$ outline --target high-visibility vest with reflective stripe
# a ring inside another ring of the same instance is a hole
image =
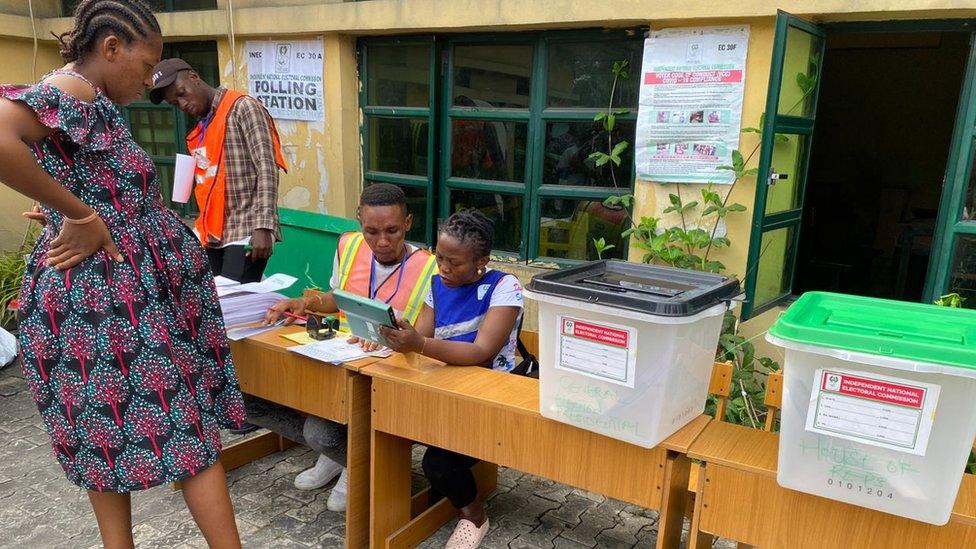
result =
[[[434,256],[425,250],[417,249],[407,260],[403,267],[404,271],[399,290],[393,295],[399,273],[395,273],[378,289],[374,298],[389,303],[400,316],[412,324],[416,323],[429,290],[432,276],[438,272]],[[370,280],[373,257],[372,250],[365,243],[362,233],[352,232],[341,235],[338,246],[339,270],[338,288],[363,296],[370,296]],[[340,329],[349,330],[345,315],[339,311]]]

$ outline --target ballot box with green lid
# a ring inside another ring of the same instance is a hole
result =
[[[739,282],[733,278],[706,273],[611,260],[594,262],[537,276],[531,282],[525,295],[539,304],[540,411],[543,416],[648,448],[655,446],[702,413],[724,315],[740,292]]]
[[[781,486],[937,525],[948,522],[976,432],[976,311],[827,293],[810,292],[800,297],[771,327],[766,339],[785,349],[783,402],[777,479]]]

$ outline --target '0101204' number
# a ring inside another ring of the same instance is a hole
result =
[[[829,478],[826,483],[830,486],[835,486],[842,490],[861,493],[870,496],[874,496],[880,499],[882,498],[893,499],[893,492],[889,491],[885,491],[878,488],[866,487],[860,484],[852,482],[847,482]]]

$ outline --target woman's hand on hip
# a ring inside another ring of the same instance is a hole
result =
[[[119,262],[123,261],[123,257],[113,240],[107,227],[100,217],[96,215],[92,220],[83,224],[73,224],[65,220],[57,237],[51,242],[51,246],[47,254],[47,265],[52,266],[60,270],[67,270],[77,265],[87,258],[103,250],[111,257]]]

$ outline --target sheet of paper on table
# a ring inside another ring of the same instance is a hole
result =
[[[329,340],[319,341],[309,344],[293,346],[288,350],[316,360],[336,365],[372,356],[385,358],[392,354],[392,350],[385,348],[370,353],[366,352],[357,344],[349,344],[345,338],[337,337]]]

